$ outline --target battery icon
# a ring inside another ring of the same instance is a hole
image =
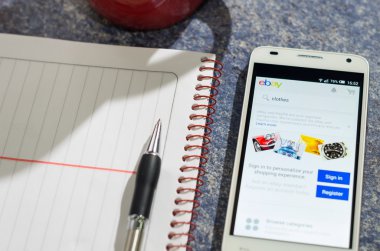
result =
[[[345,80],[339,80],[340,85],[341,84],[345,84]]]

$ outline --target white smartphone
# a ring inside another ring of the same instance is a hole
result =
[[[364,152],[369,74],[368,62],[362,57],[356,55],[271,47],[259,47],[252,52],[249,66],[230,194],[222,247],[223,251],[333,251],[358,250]]]

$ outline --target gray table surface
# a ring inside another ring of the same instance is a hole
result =
[[[202,207],[199,211],[201,216],[195,220],[198,226],[195,232],[196,240],[192,245],[195,250],[220,250],[234,155],[249,55],[254,47],[266,45],[354,53],[366,57],[370,65],[370,77],[369,100],[363,195],[360,238],[360,250],[380,250],[380,168],[380,113],[379,109],[380,101],[380,0],[345,1],[313,0],[209,0],[190,18],[170,28],[157,31],[143,32],[133,32],[114,26],[99,16],[91,9],[86,0],[0,0],[0,32],[92,42],[136,46],[183,49],[216,53],[225,65],[225,69],[220,94],[213,135],[213,140],[208,167],[208,173],[205,177],[206,185],[202,187],[205,194],[201,199]]]

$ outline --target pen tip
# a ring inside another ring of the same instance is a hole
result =
[[[159,146],[161,130],[161,121],[159,118],[157,122],[155,125],[150,141],[148,147],[147,152],[154,153],[159,153]]]
[[[161,128],[162,122],[161,124],[161,119],[158,119],[157,123],[156,123],[154,131],[155,130],[157,126],[158,133],[160,134],[161,132]],[[154,132],[153,133],[154,135]]]

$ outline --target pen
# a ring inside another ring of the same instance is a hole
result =
[[[125,251],[140,251],[142,242],[147,226],[152,203],[160,172],[161,160],[159,153],[159,144],[161,128],[161,123],[159,119],[154,128],[147,150],[142,156],[137,170],[135,188],[133,195],[129,216],[128,230],[126,243],[125,247]]]

